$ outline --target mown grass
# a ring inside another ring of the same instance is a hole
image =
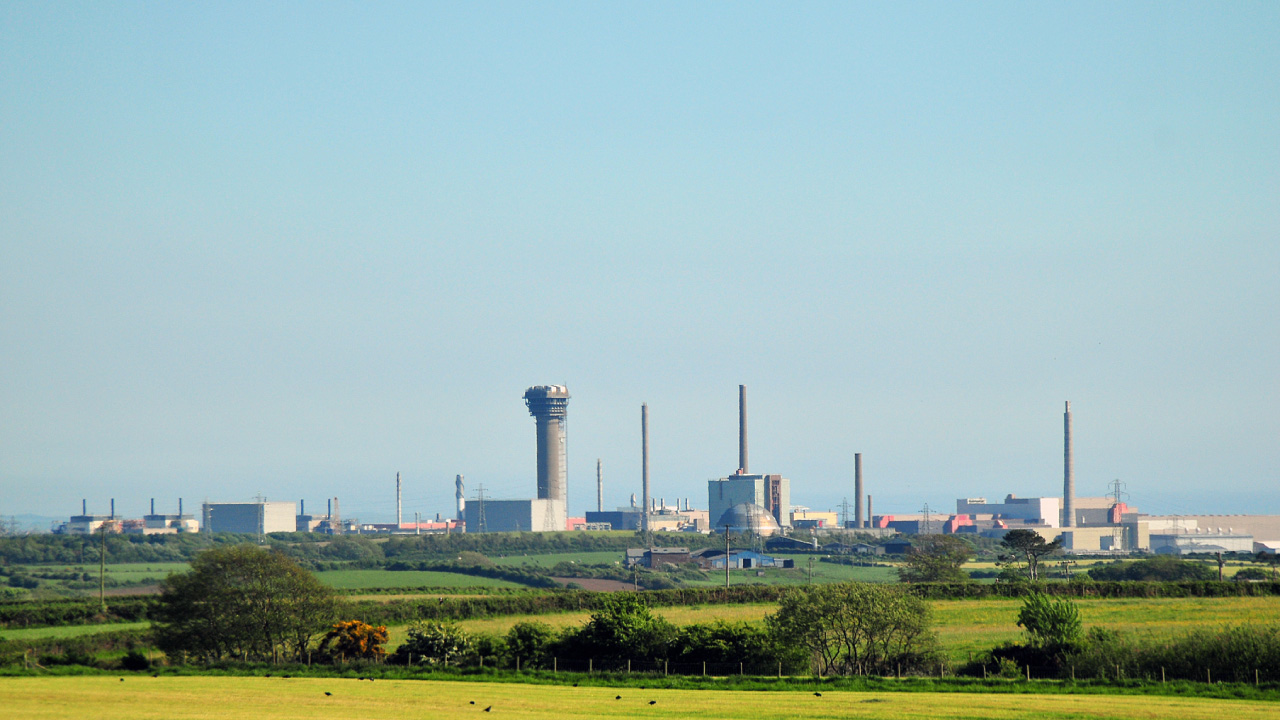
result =
[[[853,691],[833,689],[756,692],[733,689],[684,689],[602,686],[536,685],[522,683],[395,680],[365,681],[337,678],[127,676],[123,681],[113,676],[0,678],[0,700],[8,716],[46,720],[92,717],[107,720],[237,719],[286,720],[321,717],[508,717],[554,720],[578,718],[714,718],[726,720],[765,720],[799,718],[876,718],[880,720],[1000,719],[1009,718],[1099,718],[1110,720],[1161,718],[1257,720],[1276,717],[1275,702],[1161,696],[971,693]]]
[[[509,566],[531,565],[541,567],[549,567],[564,562],[570,562],[578,564],[621,564],[624,554],[620,551],[592,551],[554,554],[520,555],[511,555],[503,557],[490,556],[490,560],[496,565]]]

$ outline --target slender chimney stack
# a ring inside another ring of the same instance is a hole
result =
[[[862,468],[862,453],[855,453],[855,519],[854,528],[865,528],[863,514],[863,489],[864,491]]]
[[[464,476],[460,475],[456,475],[455,487],[456,511],[456,518],[458,522],[465,522],[465,499]]]
[[[115,515],[115,505],[114,498],[111,498],[110,503],[110,517],[114,519]]]
[[[155,502],[154,498],[150,498],[150,513],[151,515],[155,515]]]
[[[301,515],[305,515],[305,499],[300,499],[300,504],[299,502],[300,507],[299,514]]]
[[[327,508],[326,519],[332,519],[332,497],[327,500]]]
[[[180,517],[183,513],[183,499],[179,497],[178,504],[178,513]]]
[[[87,515],[87,501],[86,499],[82,499],[82,515]]]
[[[747,415],[746,400],[746,390],[745,385],[739,385],[739,465],[740,471],[744,474],[749,474],[748,463]]]
[[[646,404],[642,404],[642,502],[641,531],[648,532],[650,528],[649,516],[650,510],[649,458],[648,413]]]
[[[602,474],[602,461],[598,457],[597,464],[597,512],[603,512],[603,497]]]
[[[873,516],[872,495],[868,494],[867,497],[867,526],[872,528]]]
[[[397,471],[396,478],[396,526],[398,530],[402,525],[402,486],[400,473]]]
[[[1064,416],[1064,476],[1063,527],[1075,527],[1074,508],[1074,477],[1071,410],[1069,401],[1066,401]]]

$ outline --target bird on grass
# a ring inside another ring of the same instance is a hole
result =
[[[484,708],[484,712],[490,712],[492,708],[492,706],[487,706],[489,707]]]
[[[651,700],[650,702],[649,700],[649,705],[654,705],[656,704],[656,700]]]
[[[619,700],[623,698],[622,697],[621,695],[617,695],[615,698],[615,700]]]
[[[816,692],[815,691],[814,696],[818,697],[822,697],[822,693],[818,692]]]
[[[124,682],[124,678],[119,678],[120,682]]]
[[[332,694],[333,693],[327,691],[323,694],[325,694],[325,696],[331,696]]]
[[[469,703],[470,705],[474,705],[476,704],[475,701],[470,701]]]

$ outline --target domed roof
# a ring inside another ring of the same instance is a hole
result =
[[[746,532],[766,536],[779,533],[781,529],[775,518],[764,508],[754,503],[741,503],[731,507],[723,513],[716,524],[716,529],[723,529],[727,524],[729,532],[739,533]]]

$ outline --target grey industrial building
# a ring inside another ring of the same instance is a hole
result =
[[[202,507],[202,529],[206,532],[226,532],[256,534],[262,534],[274,532],[295,532],[297,528],[296,511],[296,503],[281,501],[273,502],[262,501],[258,502],[224,503],[204,503]]]

